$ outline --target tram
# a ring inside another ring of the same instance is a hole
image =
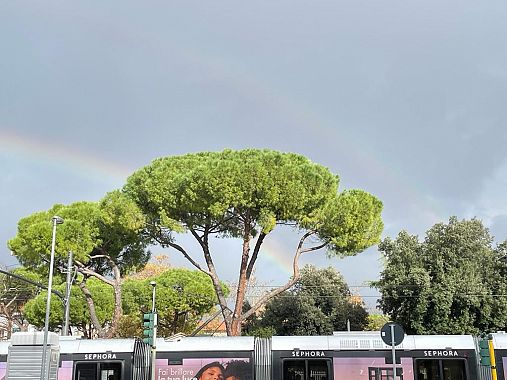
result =
[[[156,342],[156,358],[151,358],[151,348],[138,339],[104,339],[88,340],[71,337],[60,337],[50,332],[50,349],[46,349],[50,380],[148,380],[153,362],[156,380],[489,380],[507,380],[505,373],[507,366],[507,334],[492,334],[498,371],[484,370],[479,362],[477,339],[469,335],[407,335],[394,352],[394,364],[392,347],[382,341],[378,332],[340,332],[330,336],[300,336],[263,338],[245,337],[186,337],[158,338]],[[0,343],[0,378],[21,380],[40,379],[42,355],[42,333],[15,333],[10,341]]]

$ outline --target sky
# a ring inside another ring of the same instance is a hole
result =
[[[16,234],[17,220],[58,203],[67,204],[83,200],[98,201],[109,191],[122,187],[128,176],[157,157],[226,149],[265,148],[302,154],[340,175],[341,189],[360,188],[383,200],[384,237],[395,237],[403,229],[422,238],[430,227],[451,217],[481,219],[499,243],[507,238],[507,130],[504,126],[507,112],[507,3],[503,1],[360,1],[198,1],[5,1],[0,2],[0,212],[0,266],[13,267],[16,263],[5,243]],[[329,259],[322,251],[304,260],[323,267],[330,265],[341,271],[353,291],[361,294],[372,310],[378,293],[365,285],[382,271],[382,262],[375,246],[353,258]],[[268,287],[284,283],[290,274],[290,263],[299,234],[284,230],[268,238],[256,271],[257,284]],[[237,275],[228,255],[217,256],[220,276],[233,282]],[[217,251],[233,252],[241,249],[237,241],[214,241]],[[166,253],[173,265],[184,265],[177,253],[153,247],[154,254]]]

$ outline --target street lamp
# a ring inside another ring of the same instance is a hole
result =
[[[43,347],[42,355],[41,376],[40,376],[42,380],[49,379],[49,371],[50,363],[46,363],[46,357],[49,323],[50,303],[51,299],[52,285],[53,275],[54,259],[56,239],[56,229],[57,225],[63,223],[63,219],[58,216],[53,216],[52,221],[53,224],[52,239],[49,274],[48,287],[45,320]],[[47,365],[48,369],[45,369]]]
[[[158,318],[156,312],[156,282],[151,280],[150,284],[152,287],[152,312],[154,320],[153,337],[153,342],[151,350],[152,350],[151,367],[151,380],[155,380],[156,360],[156,342],[157,336],[156,331],[157,333]]]

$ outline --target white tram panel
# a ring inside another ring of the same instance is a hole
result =
[[[273,351],[312,350],[331,350],[335,351],[350,350],[366,350],[387,349],[391,348],[383,343],[380,337],[380,332],[336,332],[331,336],[272,336],[272,347]],[[401,344],[398,348],[403,348]]]
[[[499,333],[495,333],[491,334],[492,340],[493,340],[493,344],[495,349],[500,349],[504,350],[507,349],[507,334],[504,332],[497,332]]]
[[[0,341],[0,355],[7,355],[8,353],[8,348],[10,344],[10,341]]]
[[[133,352],[135,339],[95,339],[91,340],[87,339],[65,339],[60,341],[60,352],[63,354],[77,354],[84,353],[82,354],[93,353],[110,353]]]
[[[328,339],[331,337],[325,336],[273,336],[271,339],[271,343],[272,351],[282,351],[305,350],[329,350],[329,343]]]
[[[283,336],[272,336],[272,351],[279,351],[306,350],[330,350],[334,351],[357,350],[386,350],[391,349],[391,345],[386,345],[382,340],[380,336],[380,332],[338,332],[331,336],[301,336],[295,337]],[[395,348],[398,350],[419,350],[442,349],[474,349],[474,341],[472,336],[461,336],[457,335],[439,336],[434,335],[422,336],[416,336],[406,335],[402,343]],[[507,335],[504,340],[507,346]]]
[[[202,352],[212,352],[243,351],[254,351],[254,337],[245,336],[243,337],[180,337],[176,339],[165,339],[161,338],[157,339],[156,345],[157,351],[164,352],[193,352],[197,351]]]
[[[408,336],[413,338],[413,347],[410,347],[410,349],[421,350],[430,350],[437,349],[435,350],[456,349],[469,349],[474,350],[475,348],[474,338],[469,335],[420,335],[416,336]]]

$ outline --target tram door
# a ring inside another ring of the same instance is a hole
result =
[[[76,364],[74,380],[122,380],[122,362],[79,362]]]
[[[307,360],[285,360],[283,363],[283,380],[330,380],[331,360],[312,359]]]

